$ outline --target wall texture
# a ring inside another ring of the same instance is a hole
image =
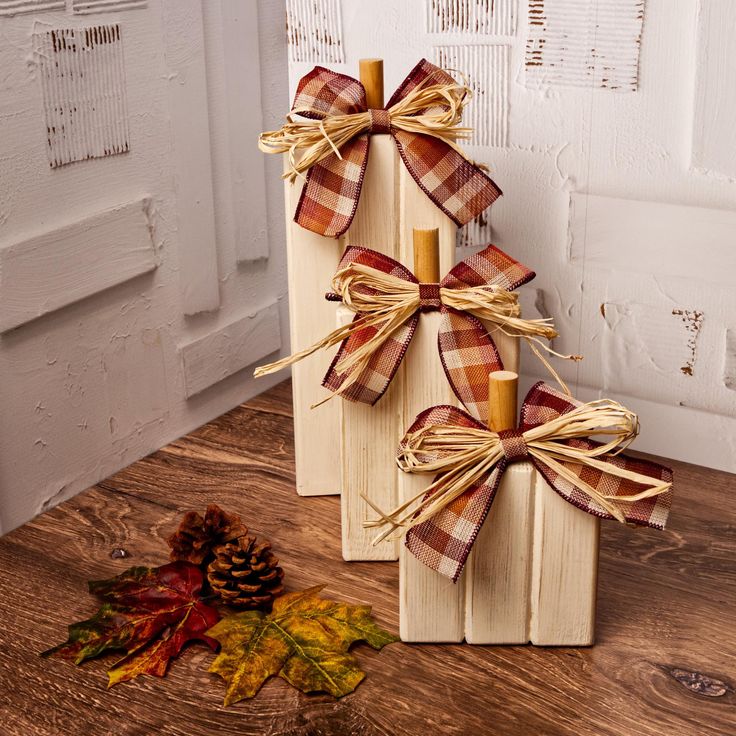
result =
[[[283,204],[278,161],[266,161],[256,148],[256,135],[263,125],[274,125],[287,105],[284,9],[278,3],[226,0],[25,1],[0,2],[0,442],[0,534],[230,408],[284,376],[253,381],[252,363],[288,350],[285,292]]]
[[[287,0],[291,92],[300,76],[318,62],[355,75],[359,57],[381,57],[385,59],[387,96],[421,56],[467,73],[476,94],[466,119],[477,129],[468,153],[489,166],[505,194],[486,217],[459,233],[459,255],[468,247],[492,241],[538,271],[537,279],[523,291],[526,315],[553,316],[561,334],[554,348],[586,355],[582,363],[560,367],[579,397],[586,400],[605,394],[622,401],[641,414],[640,449],[736,472],[736,172],[734,153],[736,11],[731,0],[437,0],[359,2],[355,0]],[[529,353],[522,357],[526,383],[543,376]]]

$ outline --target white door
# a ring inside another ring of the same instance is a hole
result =
[[[276,2],[221,0],[0,0],[0,527],[0,534],[267,387],[268,380],[254,384],[249,366],[283,349],[280,326],[284,299],[283,215],[278,177],[273,177],[267,206],[264,160],[255,143],[263,124],[261,85],[275,109],[287,108],[283,10]]]

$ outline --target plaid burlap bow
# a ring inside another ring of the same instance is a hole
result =
[[[521,408],[519,429],[495,433],[464,410],[449,405],[435,406],[420,413],[399,446],[398,465],[405,472],[437,474],[432,484],[418,496],[386,515],[366,499],[382,518],[365,524],[376,527],[388,526],[377,541],[391,534],[395,529],[406,528],[405,546],[425,565],[457,581],[488,512],[508,464],[528,459],[558,494],[572,505],[600,518],[663,529],[672,501],[672,470],[656,463],[620,454],[639,432],[637,416],[610,399],[583,404],[540,381],[528,393]],[[599,434],[613,437],[601,444],[588,438]],[[422,497],[418,510],[413,506]]]
[[[268,153],[289,153],[292,170],[286,174],[291,180],[302,171],[308,171],[294,219],[302,227],[329,237],[339,237],[349,228],[357,207],[367,162],[371,134],[391,134],[408,171],[419,186],[439,208],[459,226],[468,222],[485,210],[501,195],[501,191],[488,176],[464,156],[454,141],[469,136],[470,129],[459,127],[462,110],[470,94],[468,87],[459,84],[446,72],[423,59],[416,65],[382,110],[368,110],[364,86],[358,80],[317,66],[299,82],[291,113],[281,130],[262,133],[259,142],[261,150]],[[304,121],[293,120],[295,114],[308,119]],[[304,154],[298,162],[296,153]]]
[[[539,336],[550,339],[557,335],[549,320],[526,320],[521,318],[517,295],[513,290],[534,278],[534,273],[496,247],[490,246],[455,265],[439,284],[420,284],[410,270],[388,256],[360,246],[348,246],[339,264],[329,299],[342,300],[356,315],[352,323],[339,328],[311,347],[277,362],[255,369],[256,377],[277,371],[321,349],[342,343],[323,381],[325,387],[351,401],[375,404],[385,392],[398,369],[412,338],[422,311],[440,310],[441,316],[438,337],[439,354],[450,383],[461,402],[483,414],[487,401],[487,376],[489,370],[501,370],[503,366],[496,346],[480,319],[493,323],[505,332],[534,340]]]

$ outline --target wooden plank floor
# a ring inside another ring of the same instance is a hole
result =
[[[58,735],[217,735],[340,736],[475,734],[629,736],[724,736],[736,733],[736,626],[736,532],[733,509],[736,498],[736,477],[676,462],[676,501],[668,531],[630,530],[613,523],[603,523],[597,645],[588,649],[394,644],[379,654],[362,645],[357,653],[369,676],[355,693],[341,700],[300,694],[274,678],[255,699],[224,709],[222,681],[205,671],[214,654],[199,645],[186,650],[165,679],[146,677],[106,690],[106,659],[75,668],[59,660],[42,661],[37,653],[64,639],[67,623],[87,617],[95,608],[85,591],[86,580],[112,576],[131,565],[160,565],[167,557],[166,540],[182,511],[215,502],[240,513],[255,533],[272,538],[292,590],[327,581],[327,594],[348,600],[371,602],[378,620],[392,631],[398,630],[396,563],[344,563],[340,557],[338,497],[298,498],[294,490],[290,389],[287,382],[197,430],[0,539],[0,732],[3,736]],[[114,560],[113,551],[122,548],[130,557]]]

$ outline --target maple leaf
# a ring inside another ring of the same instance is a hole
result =
[[[187,642],[199,639],[215,650],[218,643],[205,634],[220,618],[217,610],[203,603],[199,596],[203,582],[203,574],[197,566],[186,562],[175,562],[157,568],[133,567],[112,579],[89,582],[89,591],[103,599],[104,603],[92,618],[69,625],[69,637],[66,642],[42,653],[43,657],[55,656],[79,664],[85,660],[113,650],[123,650],[127,654],[109,670],[109,687],[142,674],[164,676],[170,660],[178,655]]]
[[[338,698],[353,691],[365,676],[356,659],[348,650],[353,642],[364,641],[377,650],[399,639],[377,626],[372,619],[370,606],[349,604],[320,598],[317,594],[326,586],[316,586],[300,592],[288,593],[277,598],[269,615],[259,611],[243,612],[224,618],[206,633],[221,644],[221,651],[209,669],[220,676],[228,683],[224,703],[228,705],[254,696],[269,677],[278,675],[303,692],[325,691]]]

